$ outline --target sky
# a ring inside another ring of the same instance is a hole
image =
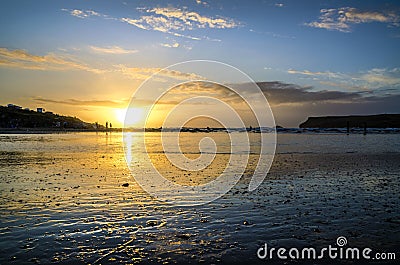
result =
[[[34,109],[41,107],[53,112],[78,117],[88,122],[113,123],[115,128],[123,125],[125,109],[131,101],[131,97],[144,81],[159,70],[174,64],[190,60],[212,60],[231,65],[241,70],[257,83],[270,104],[277,126],[296,127],[309,116],[344,115],[387,113],[400,113],[400,3],[396,1],[203,1],[139,1],[119,0],[89,1],[24,1],[1,1],[0,19],[0,105],[11,103]],[[185,77],[198,75],[183,70],[164,73],[169,78],[176,79],[177,84]],[[205,95],[211,90],[198,88],[193,94]],[[153,120],[152,126],[158,126],[163,118]],[[140,116],[141,108],[138,103],[134,110]],[[198,102],[186,107],[200,108]],[[242,91],[246,91],[246,84],[242,84]]]

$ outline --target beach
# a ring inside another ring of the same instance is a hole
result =
[[[182,207],[160,202],[143,191],[135,181],[126,165],[122,143],[121,133],[91,133],[47,134],[0,134],[0,264],[46,264],[50,263],[71,264],[211,264],[215,263],[226,264],[281,264],[279,260],[260,260],[257,256],[257,250],[266,243],[273,247],[313,247],[320,248],[335,244],[339,236],[346,236],[349,246],[363,248],[368,247],[377,252],[395,252],[397,258],[400,245],[400,161],[399,156],[400,134],[278,134],[277,150],[269,173],[264,181],[256,190],[249,192],[248,187],[256,154],[250,154],[250,162],[243,176],[233,189],[219,199],[205,205]],[[213,137],[213,133],[183,133],[183,139]],[[199,174],[191,176],[200,183],[209,177]],[[222,152],[220,159],[222,164],[230,153]],[[221,132],[214,135],[222,139],[226,133]],[[284,262],[298,264],[297,260],[288,260]],[[199,143],[193,139],[193,147]],[[314,264],[325,263],[323,259]],[[136,154],[139,159],[142,154]]]

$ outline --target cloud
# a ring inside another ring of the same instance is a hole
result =
[[[192,11],[188,11],[187,8],[182,9],[170,7],[157,7],[155,8],[138,8],[138,10],[147,14],[139,17],[140,18],[131,18],[127,17],[117,18],[102,14],[92,10],[68,9],[63,9],[61,10],[67,12],[71,15],[83,19],[91,17],[100,17],[120,21],[144,30],[149,30],[161,32],[175,36],[195,40],[199,40],[203,39],[215,41],[220,41],[218,40],[212,39],[205,37],[198,37],[185,34],[181,32],[197,29],[207,28],[220,29],[235,28],[239,26],[239,22],[229,18],[219,17],[211,17],[200,15],[199,13]],[[208,3],[199,1],[201,4],[206,5]]]
[[[87,10],[71,9],[63,9],[61,10],[67,12],[71,15],[75,17],[82,18],[87,18],[93,16],[98,16],[96,17],[105,16],[95,11],[91,10]]]
[[[379,97],[371,92],[361,91],[347,91],[325,90],[317,90],[311,86],[300,86],[295,84],[291,84],[276,81],[272,82],[257,82],[257,84],[272,106],[295,105],[313,104],[317,103],[321,104],[332,103],[349,103],[362,102],[374,100]],[[246,95],[246,97],[255,99],[259,97],[259,94],[255,93],[253,89],[249,89],[254,85],[249,83],[241,84],[226,84],[226,86],[210,82],[196,81],[181,84],[169,92],[167,98],[178,102],[188,97],[203,96],[217,98],[233,104],[238,103],[244,103],[240,95]],[[234,92],[227,87],[233,88],[237,92]]]
[[[52,103],[68,105],[79,106],[87,106],[108,107],[120,107],[128,104],[128,100],[127,99],[115,101],[111,100],[80,100],[76,99],[56,100],[47,98],[39,97],[34,97],[33,100],[42,103]]]
[[[152,30],[170,34],[179,37],[190,38],[188,39],[199,40],[202,38],[179,33],[180,32],[197,29],[206,28],[220,29],[235,28],[240,24],[232,19],[220,17],[215,18],[211,17],[203,16],[196,12],[186,10],[177,8],[168,7],[166,8],[158,8],[146,9],[143,11],[149,14],[136,19],[128,18],[121,18],[121,21],[145,30]]]
[[[205,98],[199,98],[190,102],[182,103],[186,101],[184,100],[192,99],[196,97],[204,96],[208,98],[218,99],[224,101],[233,105],[238,105],[234,103],[243,103],[242,99],[237,95],[225,87],[221,85],[215,83],[204,81],[193,81],[189,82],[184,82],[172,87],[169,91],[165,94],[157,101],[157,106],[158,104],[165,105],[172,105],[174,106],[181,103],[191,106],[198,105],[202,107],[206,105],[212,105],[216,102],[210,102],[210,100]],[[135,106],[139,106],[152,105],[155,103],[154,100],[149,100],[145,98],[136,98],[132,100]]]
[[[325,81],[321,80],[323,81],[319,81],[319,85],[320,84],[326,87],[326,86],[336,88],[343,89],[349,91],[370,91],[370,88],[364,85],[360,85],[350,84],[345,81]]]
[[[290,84],[274,81],[276,82],[257,82],[258,85],[266,97],[272,109],[277,124],[290,127],[296,127],[309,116],[343,115],[389,113],[400,113],[400,106],[398,103],[400,99],[400,94],[395,93],[399,91],[386,91],[389,93],[378,95],[372,92],[358,91],[343,91],[317,90],[312,87],[305,87],[294,84]],[[235,84],[234,86],[242,91],[246,91],[249,84]]]
[[[103,47],[91,46],[90,45],[90,49],[95,52],[99,53],[114,54],[130,54],[138,52],[137,50],[130,50],[122,48],[118,46]]]
[[[273,111],[277,124],[285,126],[296,127],[309,116],[336,115],[391,113],[399,113],[400,107],[398,103],[400,99],[400,94],[393,94],[394,91],[386,91],[389,93],[382,95],[377,95],[372,92],[352,91],[341,91],[317,90],[313,87],[307,87],[275,81],[276,82],[256,82],[266,97]],[[162,98],[158,104],[167,104],[174,105],[186,99],[198,96],[206,96],[222,100],[238,111],[238,113],[250,121],[249,110],[240,97],[225,87],[217,84],[206,82],[190,82],[177,86]],[[226,86],[233,88],[242,95],[246,94],[247,97],[256,99],[260,98],[258,94],[248,88],[254,84],[244,83],[246,84],[227,84]],[[138,104],[148,105],[153,103],[142,99],[134,102]],[[204,101],[199,102],[203,106],[214,103]],[[253,107],[257,107],[257,101],[255,101]],[[194,106],[189,106],[189,111]]]
[[[172,78],[178,80],[189,80],[204,79],[204,78],[200,76],[193,73],[186,73],[178,71],[159,68],[145,68],[133,67],[129,67],[122,65],[118,65],[115,67],[119,68],[119,71],[125,75],[132,79],[140,80],[144,80],[148,78],[152,75],[157,73],[157,80],[159,81],[163,81],[162,77],[163,78]]]
[[[162,17],[142,16],[142,17],[138,19],[123,18],[120,20],[129,24],[137,27],[141,29],[148,30],[152,29],[153,30],[168,33],[170,29],[179,29],[179,27],[173,23],[169,22],[166,18]]]
[[[313,116],[342,115],[360,115],[386,113],[400,113],[400,94],[387,93],[383,95],[376,95],[371,92],[350,92],[322,90],[318,91],[311,87],[303,87],[293,84],[287,84],[279,82],[263,82],[258,84],[261,89],[264,93],[270,104],[277,124],[292,127],[296,127],[308,117]]]
[[[257,84],[268,100],[270,104],[274,106],[289,105],[300,105],[309,104],[317,102],[322,103],[322,102],[339,103],[348,103],[369,100],[370,94],[363,92],[348,92],[323,90],[317,91],[311,86],[305,87],[293,84],[289,84],[276,81],[274,82],[257,82]],[[244,103],[240,95],[245,95],[249,98],[258,98],[259,94],[250,91],[254,91],[253,89],[249,89],[252,84],[228,84],[225,86],[209,82],[197,81],[182,84],[176,87],[169,93],[167,98],[178,102],[187,97],[202,96],[217,98],[230,103]],[[239,94],[227,88],[228,86],[236,90]]]
[[[316,102],[335,102],[348,103],[362,100],[366,99],[362,93],[358,92],[353,92],[331,91],[326,90],[316,91],[311,87],[303,87],[298,85],[292,84],[288,84],[280,82],[258,82],[257,84],[265,95],[269,101],[271,105],[292,104],[304,104]]]
[[[185,97],[188,96],[192,97],[195,96],[201,96],[206,95],[212,97],[228,100],[232,99],[237,98],[237,95],[224,86],[212,82],[202,81],[191,81],[193,82],[183,83],[176,87],[172,92],[172,94]]]
[[[116,108],[120,108],[124,106],[128,106],[128,104],[132,101],[136,107],[141,107],[150,106],[154,104],[154,100],[138,99],[137,98],[118,100],[110,100],[106,99],[100,100],[84,100],[69,98],[71,99],[59,100],[48,98],[38,97],[34,97],[31,99],[42,104],[50,103],[51,104],[59,104],[75,106],[89,107],[99,107]],[[166,105],[176,105],[180,103],[180,101],[174,100],[163,99],[158,101],[157,100],[157,104]]]
[[[287,72],[290,74],[297,74],[309,76],[323,76],[332,77],[332,78],[341,76],[343,74],[331,72],[328,71],[324,72],[313,72],[308,70],[304,70],[298,71],[300,70],[289,69]]]
[[[161,43],[161,46],[169,48],[177,48],[181,45],[177,42],[173,42],[172,44],[168,43]]]
[[[292,39],[295,39],[296,37],[288,35],[284,35],[275,33],[270,31],[262,31],[251,29],[248,31],[259,34],[268,35],[274,38]]]
[[[140,17],[139,19],[121,18],[121,21],[137,27],[144,30],[150,30],[157,31],[165,33],[172,35],[176,37],[180,37],[195,40],[201,40],[201,38],[175,32],[171,31],[171,29],[173,29],[180,30],[181,28],[170,22],[165,18],[161,17],[145,16]]]
[[[335,115],[364,114],[374,114],[384,112],[400,112],[400,107],[397,102],[400,100],[400,94],[395,94],[394,91],[386,91],[389,93],[382,95],[376,95],[374,92],[317,90],[312,86],[307,87],[275,81],[276,82],[258,82],[257,84],[267,99],[271,107],[278,125],[297,127],[308,116]],[[248,113],[248,109],[241,98],[226,87],[232,87],[242,95],[246,94],[248,98],[258,99],[260,96],[248,88],[253,84],[228,84],[225,86],[207,82],[190,82],[177,86],[162,98],[157,104],[171,105],[175,105],[189,98],[200,96],[205,96],[222,100],[238,111],[239,115],[244,115],[245,119],[251,118]],[[214,104],[209,101],[190,102],[188,112],[197,103],[203,106]],[[137,99],[134,104],[142,106],[154,104],[144,99]],[[252,106],[257,108],[257,99]]]
[[[202,5],[206,6],[209,4],[207,2],[199,0],[195,0],[198,5]]]
[[[368,71],[360,76],[359,79],[380,87],[387,86],[400,86],[400,69],[396,68],[389,70],[385,68],[375,68]]]
[[[342,32],[352,32],[351,24],[371,23],[374,22],[385,23],[396,27],[400,27],[400,16],[393,12],[380,12],[360,11],[355,8],[347,7],[343,7],[336,9],[320,9],[320,15],[318,21],[314,21],[309,23],[305,23],[306,26],[325,29],[330,30],[334,30]]]
[[[203,16],[197,13],[192,11],[182,10],[178,8],[154,8],[146,10],[147,13],[153,13],[169,19],[171,21],[175,22],[175,25],[182,30],[197,28],[207,28],[205,27],[214,28],[233,28],[238,27],[238,23],[231,19],[224,18],[220,17],[218,18],[214,18]]]
[[[98,74],[106,72],[104,70],[93,68],[83,63],[77,61],[72,58],[70,58],[52,53],[47,53],[49,54],[43,56],[33,55],[24,50],[10,50],[6,48],[0,48],[0,66],[7,67],[36,70],[54,70],[58,71],[65,70],[82,70]]]
[[[24,50],[10,50],[6,48],[0,48],[0,67],[18,68],[22,69],[54,71],[77,70],[81,70],[99,74],[109,73],[113,72],[120,73],[132,79],[140,80],[144,80],[157,73],[157,81],[166,81],[161,78],[172,78],[178,80],[189,80],[204,79],[204,78],[193,73],[187,73],[171,70],[159,68],[151,68],[129,67],[122,65],[115,65],[107,69],[98,69],[77,61],[72,58],[51,53],[43,56],[33,55]],[[107,49],[102,52],[107,52],[111,53],[116,51],[121,52],[121,50],[113,48],[112,50]]]
[[[378,90],[383,88],[394,87],[400,87],[400,68],[386,69],[388,68],[375,68],[370,70],[362,72],[345,74],[347,73],[333,72],[328,71],[322,72],[314,72],[306,70],[297,70],[291,69],[287,71],[290,74],[294,74],[307,76],[315,80],[319,80],[321,84],[323,84],[334,87],[340,87],[345,89],[356,90]]]

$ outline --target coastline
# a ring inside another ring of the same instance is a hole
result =
[[[122,128],[102,129],[83,129],[65,128],[67,129],[59,128],[0,128],[0,135],[3,134],[54,134],[73,133],[90,132],[105,133],[129,131],[130,132],[171,132],[178,132],[201,133],[205,132],[209,133],[218,132],[239,132],[262,133],[268,133],[273,131],[272,129],[264,130],[256,130],[248,131],[242,128],[233,128],[229,129],[219,128],[213,128],[209,129],[201,128],[184,128],[180,130],[177,128],[169,128],[165,130],[158,128],[146,128],[145,130],[137,128],[129,129]],[[348,132],[346,128],[276,128],[276,133],[283,134],[287,133],[310,134],[396,134],[400,133],[400,128],[369,128],[365,130],[361,128],[351,128]]]
[[[12,128],[0,128],[0,134],[56,134],[60,133],[60,134],[64,133],[89,132],[122,132],[122,128],[102,129],[77,129],[69,128],[65,129],[59,128],[16,128],[18,129]]]

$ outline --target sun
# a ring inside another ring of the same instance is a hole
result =
[[[126,109],[115,109],[114,112],[115,112],[115,116],[118,122],[122,124],[124,124],[125,119]]]
[[[133,108],[129,108],[115,109],[115,116],[118,121],[119,122],[123,125],[127,127],[132,127],[136,126],[143,120],[143,116],[144,110],[140,108]]]

